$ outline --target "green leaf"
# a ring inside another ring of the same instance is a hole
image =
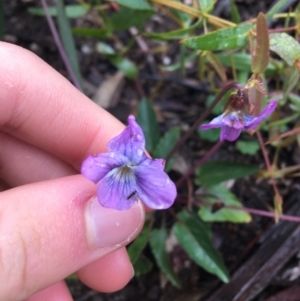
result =
[[[179,139],[180,134],[180,130],[179,127],[173,127],[173,128],[166,132],[163,137],[160,138],[158,142],[153,151],[153,157],[156,158],[166,158],[167,156],[173,148]],[[172,166],[171,163],[175,161],[170,159],[167,163],[165,170],[166,172],[170,170]]]
[[[143,98],[138,108],[137,113],[137,121],[143,130],[146,140],[146,149],[151,153],[158,142],[160,138],[160,136],[157,122],[155,113],[151,103],[145,98]]]
[[[214,51],[221,50],[230,49],[238,47],[241,47],[245,45],[247,41],[247,36],[252,27],[252,24],[247,23],[228,28],[217,30],[211,33],[197,37],[189,38],[183,40],[182,43],[187,46],[193,49]]]
[[[64,47],[67,55],[70,62],[71,67],[82,89],[83,83],[82,78],[80,70],[78,58],[72,33],[68,18],[66,14],[64,5],[62,0],[57,0],[56,8],[57,10],[57,18],[59,29],[60,34],[62,41]]]
[[[213,185],[232,179],[236,179],[251,175],[255,173],[259,170],[257,166],[240,163],[221,161],[216,161],[214,162],[209,162],[204,164],[196,169],[196,178],[195,183],[198,185],[203,185],[207,186],[209,185]]]
[[[83,37],[100,38],[107,38],[111,36],[111,32],[109,30],[100,28],[73,28],[72,31],[73,34],[77,36]]]
[[[223,282],[227,283],[229,280],[228,272],[222,260],[217,251],[213,246],[210,238],[210,234],[206,225],[205,227],[197,215],[186,212],[188,211],[183,211],[178,214],[178,218],[183,222],[178,222],[174,225],[173,230],[181,246],[194,261],[200,266],[209,272],[219,277]]]
[[[107,57],[113,65],[124,73],[127,77],[131,79],[136,77],[138,73],[138,70],[136,66],[133,62],[126,58],[116,53],[114,49],[109,45],[105,43],[101,42],[99,42],[98,44],[97,42],[96,50],[100,53]]]
[[[206,131],[198,129],[197,131],[201,139],[211,142],[217,142],[219,140],[220,134],[220,129],[218,128],[214,128]],[[209,123],[209,121],[207,121],[203,123]]]
[[[144,36],[151,39],[162,40],[177,40],[182,39],[187,36],[188,32],[189,33],[198,27],[202,24],[202,20],[199,20],[194,24],[187,28],[179,29],[163,33],[143,33],[143,37]]]
[[[153,10],[153,8],[152,8],[147,0],[113,0],[109,0],[107,1],[115,2],[121,5],[128,7],[132,9],[141,10]]]
[[[224,222],[243,223],[247,223],[251,221],[251,216],[248,212],[224,208],[220,209],[214,213],[212,213],[212,207],[203,205],[199,210],[198,213],[201,219],[207,222]],[[230,206],[242,207],[242,205],[234,194],[229,191],[223,184],[212,186],[206,190],[206,194],[213,196],[203,196],[202,198],[203,202],[213,204],[219,202],[217,201],[222,201],[225,205]]]
[[[288,98],[291,102],[290,107],[293,111],[298,112],[300,112],[300,97],[298,95],[294,94],[290,93],[292,94],[288,94]]]
[[[143,255],[139,257],[133,265],[133,266],[135,272],[135,276],[138,277],[149,272],[152,269],[153,265],[151,261],[146,257]]]
[[[180,283],[172,268],[169,256],[166,251],[165,246],[166,241],[167,237],[167,233],[166,229],[162,228],[163,229],[154,229],[151,234],[150,240],[150,244],[152,252],[156,260],[157,264],[162,271],[173,285],[177,287],[180,287]]]
[[[293,67],[291,71],[291,73],[287,78],[284,87],[283,92],[284,90],[283,98],[284,100],[291,94],[292,90],[296,87],[299,82],[300,76],[299,72],[296,67]]]
[[[143,250],[146,246],[149,240],[150,227],[150,223],[146,223],[143,228],[139,235],[135,240],[128,248],[128,253],[132,264],[133,264],[137,261],[141,254]]]
[[[291,36],[285,33],[271,33],[270,36],[270,50],[274,51],[277,54],[283,59],[287,62],[288,65],[292,66],[296,60],[300,58],[300,46],[297,40],[296,40]]]
[[[214,0],[198,0],[200,7],[201,12],[207,12],[211,10],[213,8],[214,4]]]
[[[81,5],[66,5],[65,8],[66,17],[69,18],[78,18],[83,16],[88,12],[88,8],[85,7]],[[28,12],[34,15],[41,16],[45,16],[45,13],[43,8],[37,7],[30,7],[32,8],[28,8]],[[56,17],[58,14],[58,12],[57,7],[49,7],[49,12],[52,17]]]
[[[250,71],[252,59],[251,55],[246,53],[237,53],[233,54],[233,62],[228,58],[228,54],[218,54],[216,55],[220,61],[224,66],[231,67],[232,63],[234,64],[236,70],[243,71]],[[267,71],[271,73],[274,73],[276,69],[274,65],[270,62],[267,67]],[[276,62],[280,63],[277,61],[276,61]]]
[[[255,155],[260,148],[259,144],[256,140],[250,141],[237,140],[239,141],[236,143],[236,147],[240,152],[241,153],[247,155]]]
[[[126,58],[119,56],[112,56],[111,58],[110,56],[110,61],[120,70],[125,74],[125,76],[131,79],[135,78],[138,74],[138,70],[136,65],[130,60]]]
[[[281,0],[279,1],[270,9],[266,15],[267,22],[270,22],[274,15],[280,11],[288,2],[287,0]]]
[[[223,106],[222,102],[218,102],[214,107],[211,112],[213,113],[211,114],[219,115],[223,113],[224,105]],[[210,94],[207,98],[205,102],[206,107],[210,106],[214,100],[216,96],[217,95],[214,95]],[[226,94],[225,94],[222,99],[228,99],[229,95],[230,97],[231,92],[230,92]]]
[[[98,42],[96,46],[96,50],[100,53],[106,56],[111,56],[116,55],[116,51],[109,45],[105,43],[102,42]]]
[[[253,73],[263,73],[267,68],[269,61],[269,37],[267,23],[266,18],[264,14],[260,12],[257,18],[256,25],[256,47],[254,55],[253,53],[252,67],[251,69]]]
[[[136,10],[126,7],[121,7],[119,11],[113,15],[112,16],[110,20],[112,28],[117,31],[120,30],[126,30],[133,26],[138,27],[139,27],[143,26],[146,20],[147,20],[153,15],[154,11],[150,10],[145,10],[137,12]]]
[[[230,6],[231,16],[231,20],[235,23],[239,24],[240,22],[240,16],[236,5],[235,4],[234,0],[230,0]]]

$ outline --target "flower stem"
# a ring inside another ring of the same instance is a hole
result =
[[[281,206],[282,203],[282,199],[277,187],[275,180],[274,181],[273,169],[270,162],[265,146],[260,132],[258,131],[257,130],[256,134],[261,148],[267,169],[271,179],[271,181],[276,198],[276,202],[277,200]]]
[[[187,171],[175,184],[177,188],[178,189],[181,185],[190,175],[194,173],[195,170],[206,162],[221,146],[223,143],[223,141],[218,141],[200,160],[196,162],[196,164]]]
[[[72,81],[78,90],[82,90],[80,85],[74,73],[64,48],[62,44],[58,33],[52,18],[50,15],[49,11],[48,6],[45,0],[41,0],[41,3],[43,7],[48,24],[56,45],[67,70]]]
[[[218,94],[214,100],[201,116],[196,121],[194,124],[178,142],[170,152],[166,158],[166,160],[169,160],[174,154],[183,144],[191,135],[197,128],[206,118],[210,113],[215,106],[222,98],[225,94],[228,91],[234,88],[238,89],[238,91],[242,91],[243,86],[236,82],[232,82],[223,88],[219,94]]]

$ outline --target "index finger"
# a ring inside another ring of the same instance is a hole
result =
[[[34,54],[22,48],[0,41],[0,55],[1,59],[0,78],[0,126],[1,130],[37,147],[45,150],[59,157],[77,167],[82,160],[89,154],[102,152],[106,150],[106,143],[114,136],[121,132],[124,127],[119,121],[94,103],[74,87],[61,75]]]

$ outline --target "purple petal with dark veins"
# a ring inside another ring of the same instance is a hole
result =
[[[81,169],[81,173],[87,178],[95,183],[99,182],[103,178],[112,170],[118,167],[128,164],[129,160],[125,157],[123,155],[112,152],[110,153],[103,153],[96,155],[90,155],[83,161]]]
[[[98,187],[97,191],[97,195],[99,203],[104,207],[109,208],[120,210],[125,210],[129,209],[133,206],[134,202],[138,200],[137,187],[135,176],[132,169],[128,167],[121,167],[113,170],[103,178]]]
[[[239,136],[241,132],[241,129],[238,129],[225,125],[221,128],[220,139],[221,141],[228,140],[228,141],[232,141],[236,140]]]
[[[107,144],[109,151],[119,153],[127,157],[132,164],[137,164],[144,158],[145,140],[143,132],[140,126],[136,122],[134,116],[130,115],[128,118],[128,125],[123,132],[111,140]]]
[[[174,203],[177,193],[175,185],[170,179],[166,173],[160,170],[152,168],[147,168],[146,170],[144,166],[138,166],[133,168],[136,176],[138,197],[141,201],[145,203],[149,208],[156,209],[165,209],[170,207]]]
[[[274,112],[277,106],[278,102],[276,101],[272,101],[267,104],[267,105],[263,110],[260,115],[256,117],[251,120],[246,120],[244,129],[247,130],[253,129],[259,125],[264,119]]]

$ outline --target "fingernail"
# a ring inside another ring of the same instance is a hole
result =
[[[93,248],[103,248],[126,245],[134,239],[137,234],[141,229],[144,222],[144,210],[140,201],[136,202],[131,209],[122,211],[106,208],[100,205],[96,196],[95,196],[86,204],[86,216],[88,241]]]

